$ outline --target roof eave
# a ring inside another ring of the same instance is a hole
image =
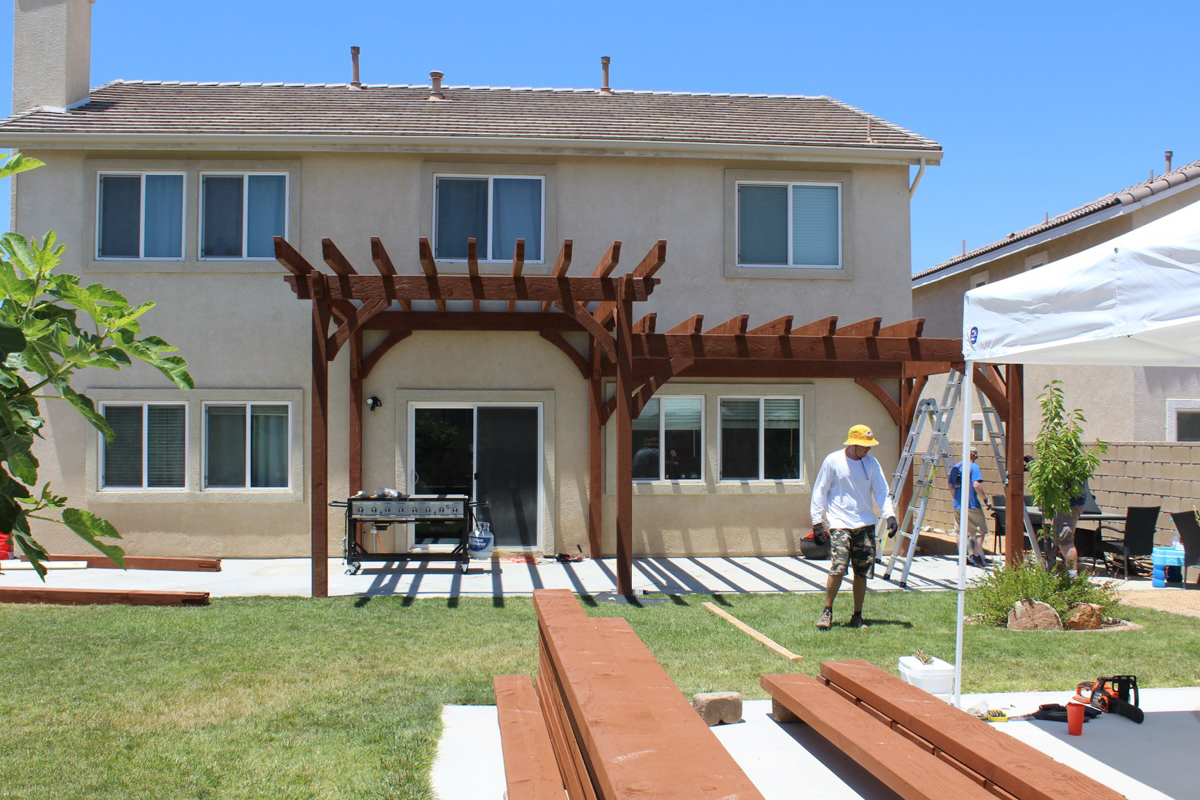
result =
[[[928,166],[939,166],[943,151],[937,146],[888,147],[878,146],[805,146],[672,141],[528,137],[353,135],[139,134],[27,133],[6,133],[0,130],[0,147],[23,149],[169,150],[201,147],[216,150],[243,150],[249,148],[268,151],[322,150],[351,150],[393,152],[469,153],[484,150],[497,153],[547,154],[584,152],[597,155],[628,156],[716,157],[746,160],[799,160],[823,162],[918,165],[923,158]]]

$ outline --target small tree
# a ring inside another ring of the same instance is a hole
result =
[[[76,373],[88,367],[119,370],[139,360],[155,367],[181,389],[193,388],[184,359],[167,354],[176,350],[157,336],[141,336],[140,318],[156,304],[149,302],[133,306],[120,293],[99,284],[81,285],[79,276],[52,271],[60,264],[64,250],[51,230],[40,243],[11,232],[0,235],[0,531],[7,532],[43,579],[48,553],[33,537],[29,520],[60,522],[122,567],[125,553],[119,546],[100,540],[121,538],[112,524],[88,511],[66,507],[67,498],[53,494],[48,483],[37,489],[39,465],[31,450],[45,423],[38,400],[66,400],[112,443],[115,434],[89,398],[73,389],[70,382]],[[14,153],[0,165],[0,179],[44,165],[40,161]]]
[[[1039,395],[1042,417],[1041,428],[1035,442],[1035,460],[1029,465],[1028,486],[1036,504],[1043,512],[1042,539],[1050,541],[1050,527],[1055,514],[1071,514],[1071,501],[1082,494],[1085,481],[1091,478],[1100,463],[1100,455],[1107,452],[1108,444],[1098,439],[1094,448],[1085,448],[1082,439],[1082,423],[1087,422],[1080,409],[1066,411],[1061,381],[1056,380],[1045,386],[1043,393]]]

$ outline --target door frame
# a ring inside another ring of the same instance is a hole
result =
[[[410,399],[405,403],[406,431],[403,442],[405,453],[403,464],[408,465],[404,482],[397,481],[407,487],[407,479],[415,460],[415,411],[422,408],[468,408],[472,410],[472,500],[476,495],[475,475],[478,471],[477,467],[478,407],[534,408],[537,412],[537,440],[536,451],[540,457],[537,467],[537,489],[536,504],[537,512],[535,544],[531,546],[501,545],[504,550],[536,552],[546,552],[545,498],[545,403],[539,400],[497,400],[473,401],[425,399]],[[406,524],[406,543],[408,551],[415,548],[415,527]]]

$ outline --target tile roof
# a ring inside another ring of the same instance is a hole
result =
[[[995,251],[1105,209],[1120,206],[1130,205],[1183,184],[1200,178],[1200,160],[1198,160],[1120,191],[1112,193],[1045,221],[1017,232],[1010,233],[1007,237],[967,252],[913,275],[913,281],[945,271],[990,252]]]
[[[941,157],[938,143],[829,97],[617,91],[607,96],[593,90],[443,86],[445,101],[429,101],[429,86],[365,85],[360,92],[342,84],[222,83],[116,81],[92,90],[89,101],[68,111],[36,109],[0,121],[0,142],[23,144],[25,135],[77,137],[205,136],[298,138],[330,136],[346,138],[458,137],[487,139],[640,142],[692,144],[849,148],[912,151],[914,156]]]

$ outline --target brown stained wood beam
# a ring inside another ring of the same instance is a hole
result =
[[[641,386],[632,399],[634,418],[638,416],[655,393],[667,382],[693,365],[695,359],[687,358],[681,358],[659,363],[652,374],[646,374],[646,364],[634,362],[634,384]],[[601,415],[602,424],[606,423],[616,409],[617,399],[615,395],[603,404]]]
[[[1006,389],[1006,379],[999,369],[999,365],[988,363],[980,365],[986,370],[989,377],[996,386],[1007,394]]]
[[[589,339],[588,346],[590,373],[588,377],[588,394],[589,400],[588,433],[589,470],[588,487],[589,555],[594,559],[602,558],[603,446],[602,430],[603,386],[601,375],[602,371],[601,350],[595,341]]]
[[[875,378],[856,378],[855,383],[864,388],[881,403],[889,414],[894,424],[898,426],[903,425],[903,418],[899,403],[888,394]]]
[[[904,377],[913,378],[947,373],[957,368],[961,369],[961,365],[956,367],[954,363],[949,361],[942,362],[934,361],[926,362],[909,362],[904,365]]]
[[[328,348],[330,361],[334,359],[339,351],[350,339],[354,334],[363,330],[367,322],[388,308],[388,300],[370,300],[365,303],[353,313],[350,317],[341,323],[333,335],[329,337]]]
[[[591,377],[592,367],[588,360],[573,347],[558,331],[540,331],[539,336],[552,344],[570,358],[585,380]]]
[[[665,264],[667,241],[659,239],[656,243],[630,274],[634,277],[648,278],[653,276]]]
[[[619,263],[622,244],[620,241],[613,241],[609,248],[599,262],[592,274],[592,278],[606,278],[610,276]]]
[[[1024,501],[1025,477],[1023,460],[1024,450],[1024,385],[1023,364],[1006,364],[1006,384],[1009,403],[1009,414],[1005,417],[1006,461],[1009,469],[1008,482],[1005,489],[1007,508],[1020,508]],[[1004,547],[1006,562],[1012,564],[1019,563],[1023,560],[1024,541],[1022,520],[1009,515],[1008,528]]]
[[[920,337],[924,329],[925,318],[916,318],[880,328],[877,335],[883,337],[907,338]]]
[[[852,324],[837,328],[834,332],[833,336],[879,337],[879,334],[882,317],[872,317]]]
[[[365,300],[386,298],[390,290],[398,298],[410,300],[436,300],[442,303],[451,300],[518,300],[582,303],[608,300],[615,297],[617,279],[571,278],[556,278],[552,276],[524,276],[517,282],[507,275],[491,275],[474,278],[466,275],[398,276],[387,279],[377,276],[360,275],[343,278],[321,274],[307,276],[311,287],[318,286],[324,297],[333,300]],[[629,295],[630,301],[645,301],[660,281],[656,278],[630,279]],[[289,275],[283,279],[291,285],[298,279]],[[348,281],[350,292],[343,291],[342,285]],[[385,280],[393,284],[386,292],[384,287]]]
[[[404,296],[408,299],[435,299],[438,312],[446,312],[445,300],[440,296],[440,282],[432,249],[427,238],[421,237],[419,241],[419,258],[425,277],[425,286],[427,297],[419,298],[402,291],[398,283],[401,278],[393,278],[393,292],[398,296]]]
[[[736,335],[743,336],[747,333],[748,325],[748,315],[742,314],[728,320],[714,327],[705,333],[705,335]]]
[[[307,276],[317,270],[281,236],[274,236],[273,241],[276,260],[289,271],[295,280],[290,284],[300,299],[311,299]]]
[[[408,299],[394,297],[394,284],[386,279],[394,277],[398,274],[380,238],[375,236],[370,238],[372,259],[378,272],[385,280],[383,281],[385,292],[389,293],[388,300],[398,302],[404,311],[412,310]],[[390,287],[393,291],[387,292]]]
[[[758,335],[787,336],[791,334],[791,328],[794,317],[791,315],[786,315],[782,317],[750,330],[748,335]]]
[[[518,282],[522,279],[522,275],[525,257],[525,239],[519,238],[515,241],[512,268],[511,273],[514,283]],[[516,300],[510,300],[508,304],[508,313],[515,313],[516,307]]]
[[[638,333],[655,333],[657,313],[652,312],[645,315],[633,325],[633,332]]]
[[[631,348],[634,358],[670,358],[690,356],[698,359],[715,358],[781,359],[847,361],[950,361],[961,351],[961,341],[957,339],[926,339],[866,338],[853,336],[814,337],[792,335],[788,337],[751,336],[694,336],[669,334],[632,334]]]
[[[575,321],[599,344],[601,348],[613,358],[617,359],[617,352],[614,335],[610,333],[597,322],[587,311],[583,306],[572,302],[557,304],[563,313]]]
[[[348,413],[348,465],[350,493],[356,493],[363,488],[363,426],[364,382],[362,375],[363,345],[363,331],[357,330],[349,338],[350,370]]]
[[[412,331],[393,331],[368,354],[364,355],[360,369],[360,377],[365,380],[386,354],[391,349],[397,344],[412,335]]]
[[[1005,391],[993,383],[990,376],[976,364],[974,371],[974,381],[996,410],[1000,417],[1007,419],[1009,415],[1009,406]]]
[[[469,312],[408,312],[386,311],[369,320],[365,326],[366,330],[445,331],[529,331],[538,332],[544,330],[569,331],[584,331],[583,327],[572,318],[563,314],[542,314],[538,312]]]
[[[928,381],[928,377],[923,374],[912,379],[913,381],[913,386],[905,403],[901,410],[903,418],[911,422],[924,389]]]
[[[327,356],[327,332],[330,319],[328,303],[320,298],[314,298],[312,305],[312,368],[310,402],[310,485],[308,499],[310,506],[310,530],[311,592],[313,597],[328,597],[328,415],[329,405],[328,388],[329,360]]]
[[[704,318],[704,314],[698,314],[690,318],[670,329],[667,333],[672,335],[676,334],[683,335],[697,335],[701,334]]]
[[[813,336],[830,337],[834,335],[837,328],[838,316],[829,316],[792,329],[791,336]]]
[[[468,274],[471,279],[472,291],[472,310],[477,313],[480,309],[479,299],[475,291],[479,277],[479,272],[477,246],[477,242],[475,237],[469,237],[467,241],[467,260]]]
[[[617,593],[628,596],[632,595],[633,528],[632,509],[632,390],[633,352],[631,347],[633,294],[635,279],[624,277],[617,281],[618,289],[615,310],[615,358],[617,365],[617,379],[616,394],[619,399],[616,414],[616,553]]]
[[[551,276],[557,278],[561,278],[565,277],[572,261],[573,249],[573,239],[565,239],[561,247],[551,272]],[[542,312],[548,313],[552,305],[552,301],[543,301]]]
[[[792,379],[869,377],[879,379],[898,379],[901,375],[901,362],[854,362],[777,360],[713,359],[700,359],[675,377],[681,378],[698,379],[723,378],[754,379]],[[643,364],[654,365],[662,362],[658,359],[650,360],[639,359],[636,363],[635,380],[643,380],[653,373],[653,367],[641,368]],[[605,375],[612,375],[614,370],[606,364]]]
[[[338,276],[346,277],[359,274],[330,238],[322,238],[322,255],[323,259]]]

